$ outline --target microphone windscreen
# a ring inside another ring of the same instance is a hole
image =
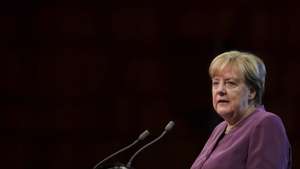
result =
[[[145,139],[150,133],[148,130],[145,130],[144,132],[139,135],[138,139],[141,140]]]
[[[175,125],[174,121],[170,121],[166,126],[165,129],[166,131],[170,131],[173,127]]]

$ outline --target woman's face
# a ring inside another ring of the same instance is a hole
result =
[[[250,88],[246,84],[244,79],[241,73],[236,69],[227,66],[221,71],[217,72],[212,79],[212,88],[213,106],[216,112],[228,122],[233,124],[239,120],[247,110],[249,107],[249,100],[254,98],[256,92],[251,92]]]

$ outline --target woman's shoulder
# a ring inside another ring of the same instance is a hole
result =
[[[277,115],[271,112],[267,111],[263,108],[259,108],[255,111],[258,111],[254,114],[253,118],[253,121],[255,121],[255,123],[260,124],[266,122],[282,123],[282,122],[281,118]]]
[[[285,130],[284,127],[283,123],[280,117],[277,115],[271,112],[264,110],[266,109],[263,109],[259,110],[253,115],[252,122],[251,122],[254,126],[256,128],[276,128]]]

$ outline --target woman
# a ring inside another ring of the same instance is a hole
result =
[[[262,104],[262,96],[264,91],[266,71],[263,61],[255,55],[248,53],[236,51],[231,51],[218,55],[211,63],[209,69],[209,73],[212,80],[212,96],[213,106],[216,112],[224,119],[213,131],[203,149],[193,164],[191,169],[287,169],[291,168],[291,156],[290,145],[281,119],[273,113],[267,112]]]

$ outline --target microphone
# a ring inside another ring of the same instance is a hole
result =
[[[93,169],[97,169],[98,167],[106,161],[113,157],[114,156],[128,149],[134,145],[138,142],[145,139],[150,133],[148,130],[145,130],[144,132],[139,135],[139,136],[134,142],[127,146],[112,154],[107,157],[101,161],[96,164],[93,168]]]
[[[164,130],[161,135],[152,141],[142,147],[137,151],[134,154],[130,159],[126,165],[127,168],[129,169],[131,168],[131,164],[134,158],[143,150],[149,146],[156,142],[160,139],[169,131],[174,127],[175,123],[172,121],[171,121],[165,126]]]

